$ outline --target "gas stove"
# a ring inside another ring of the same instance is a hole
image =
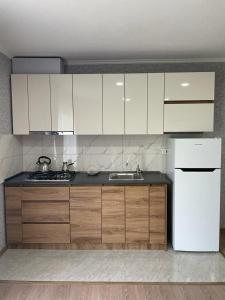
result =
[[[61,182],[65,181],[67,182],[74,178],[75,176],[75,172],[70,171],[66,172],[60,171],[53,171],[43,172],[37,171],[39,172],[34,172],[29,175],[29,177],[24,181],[33,181],[38,182],[36,181],[45,182]]]

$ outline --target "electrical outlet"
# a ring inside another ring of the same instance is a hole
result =
[[[160,150],[162,155],[166,155],[167,153],[167,149],[165,148],[161,148]]]

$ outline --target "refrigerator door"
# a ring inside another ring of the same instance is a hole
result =
[[[183,171],[178,168],[175,172],[173,206],[173,236],[172,241],[174,250],[189,251],[219,251],[219,230],[220,208],[220,169],[216,169],[212,171],[205,171],[195,172]]]
[[[221,168],[221,138],[216,138],[206,139],[175,139],[174,142],[175,159],[174,166],[176,168]]]

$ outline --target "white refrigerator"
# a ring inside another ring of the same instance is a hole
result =
[[[167,173],[172,181],[172,245],[174,250],[183,251],[200,251],[204,252],[219,251],[220,206],[220,188],[221,166],[221,138],[181,138],[179,139],[168,139],[167,154]]]

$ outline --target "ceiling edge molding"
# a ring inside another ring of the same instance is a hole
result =
[[[12,54],[10,52],[0,45],[0,52],[5,55],[9,58],[12,58]]]
[[[65,59],[65,63],[68,65],[88,65],[109,64],[134,64],[161,63],[189,63],[210,62],[225,62],[225,57],[221,57],[217,58],[200,58],[180,59],[128,59],[108,60],[83,60],[69,59]]]

